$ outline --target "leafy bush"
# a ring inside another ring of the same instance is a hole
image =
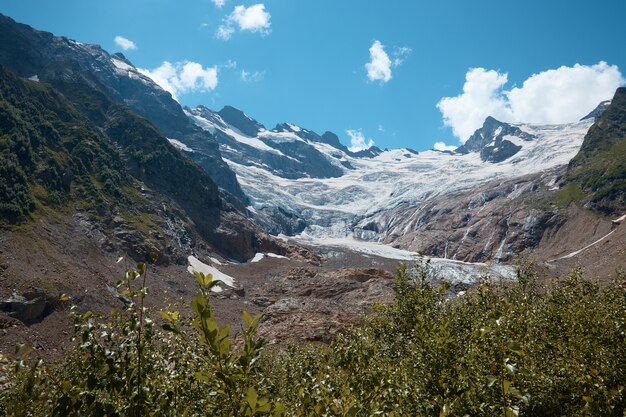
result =
[[[4,390],[0,391],[0,412],[9,415],[144,415],[167,416],[190,415],[233,416],[270,415],[307,416],[458,416],[623,416],[626,406],[625,379],[626,335],[624,275],[619,273],[614,283],[603,288],[585,279],[581,270],[575,270],[563,281],[541,282],[531,267],[520,268],[516,283],[495,284],[485,277],[475,289],[451,298],[448,285],[432,286],[427,264],[417,264],[414,269],[398,268],[394,304],[376,306],[360,324],[328,345],[294,343],[282,348],[263,350],[265,343],[254,335],[260,319],[243,312],[244,325],[239,333],[230,336],[230,327],[217,324],[210,302],[210,290],[219,283],[202,274],[195,274],[200,288],[192,302],[193,317],[185,318],[175,309],[160,310],[158,318],[142,304],[146,294],[147,265],[139,264],[136,270],[128,271],[119,285],[122,297],[128,297],[128,307],[107,321],[97,319],[91,313],[75,314],[76,344],[61,365],[46,365],[32,358],[32,350],[19,346],[14,361],[4,363]]]

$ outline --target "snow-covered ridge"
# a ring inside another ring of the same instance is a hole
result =
[[[252,164],[242,159],[241,153],[237,153],[237,161],[224,152],[225,160],[236,173],[244,192],[250,197],[253,215],[268,223],[275,209],[304,221],[306,226],[303,232],[313,238],[342,238],[354,236],[355,226],[362,226],[379,213],[386,212],[401,205],[418,208],[434,197],[468,190],[494,180],[505,180],[539,172],[567,164],[580,148],[585,134],[593,122],[593,118],[562,125],[504,124],[511,133],[502,138],[516,147],[514,153],[500,162],[484,161],[477,150],[464,153],[444,152],[431,150],[418,153],[405,149],[384,150],[372,157],[359,157],[322,141],[317,134],[292,124],[281,124],[279,129],[261,129],[255,137],[243,135],[223,120],[210,121],[196,113],[189,116],[200,126],[213,129],[262,153],[275,153],[283,143],[299,143],[302,149],[312,149],[323,156],[341,174],[330,178],[316,178],[309,176],[294,178],[286,177],[262,160]],[[502,128],[495,128],[481,137],[487,145],[502,132]],[[381,239],[375,232],[361,233],[357,237],[363,239]],[[306,152],[291,157],[297,163],[306,163]]]

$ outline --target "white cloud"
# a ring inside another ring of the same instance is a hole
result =
[[[220,26],[219,26],[217,30],[215,35],[218,39],[227,40],[231,37],[235,30],[233,26],[231,25],[224,24]]]
[[[393,66],[396,67],[403,63],[406,59],[412,53],[412,49],[408,47],[398,47],[394,48],[393,56],[394,58],[393,62]]]
[[[252,83],[260,81],[263,77],[265,73],[263,72],[256,71],[252,72],[247,71],[243,68],[240,73],[241,80],[245,82]]]
[[[215,89],[218,83],[217,66],[203,68],[199,63],[187,61],[179,62],[173,64],[165,60],[160,66],[152,70],[142,69],[138,69],[141,73],[149,77],[165,90],[171,93],[174,99],[178,100],[178,96],[187,92],[196,91],[207,92]]]
[[[124,37],[117,35],[114,39],[114,43],[115,41],[116,45],[123,49],[124,51],[137,49],[137,48],[136,44],[132,41]]]
[[[224,68],[229,69],[236,69],[238,64],[237,61],[229,59],[223,66]]]
[[[370,61],[365,64],[369,81],[375,81],[388,82],[392,77],[391,67],[392,63],[389,57],[385,51],[381,41],[375,40],[369,49],[370,57]]]
[[[372,138],[367,139],[361,130],[348,129],[346,132],[349,136],[351,141],[351,146],[347,148],[353,152],[357,152],[363,150],[369,149],[370,147],[374,146],[374,142]]]
[[[482,68],[472,68],[466,74],[466,79],[463,89],[463,93],[458,96],[442,98],[437,105],[443,116],[445,125],[451,127],[454,135],[460,138],[463,143],[475,130],[480,127],[487,116],[492,116],[500,120],[510,120],[510,112],[507,106],[506,98],[501,90],[508,80],[507,74],[501,74],[493,70],[486,70]]]
[[[227,41],[238,28],[241,31],[248,31],[254,33],[259,33],[264,36],[271,32],[271,14],[265,10],[265,4],[256,4],[249,7],[241,5],[236,6],[231,14],[226,17],[223,22],[218,28],[216,32],[216,37]]]
[[[456,149],[458,147],[454,145],[448,145],[443,142],[439,141],[440,142],[435,142],[433,146],[433,149],[439,151],[452,151]]]
[[[617,66],[602,61],[595,65],[589,66],[576,64],[572,67],[563,66],[557,69],[545,71],[534,75],[527,79],[520,88],[513,88],[507,95],[515,120],[537,123],[565,123],[578,120],[596,107],[601,101],[612,98],[616,89],[625,82]]]
[[[481,127],[486,117],[491,116],[502,121],[517,123],[521,122],[551,124],[556,124],[576,121],[593,109],[599,102],[611,98],[617,88],[626,83],[617,66],[602,61],[595,65],[575,65],[571,67],[564,66],[534,74],[522,83],[522,87],[514,87],[509,90],[503,89],[508,80],[508,74],[482,68],[473,68],[468,71],[462,93],[455,97],[443,97],[437,105],[443,116],[444,124],[452,128],[453,132],[463,143],[477,129]]]
[[[217,8],[222,8],[225,4],[226,0],[212,0],[212,1]]]
[[[392,68],[401,65],[412,52],[412,49],[408,47],[395,47],[392,53],[393,61],[386,52],[382,43],[375,39],[369,50],[370,56],[370,61],[365,64],[369,81],[380,81],[382,84],[388,82],[392,77]]]

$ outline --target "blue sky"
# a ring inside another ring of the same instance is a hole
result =
[[[110,52],[121,51],[139,68],[154,72],[167,61],[180,82],[185,63],[197,63],[191,84],[179,85],[176,95],[182,105],[203,104],[218,111],[226,103],[239,108],[269,127],[286,120],[321,133],[328,129],[338,134],[348,146],[352,137],[367,142],[371,139],[380,147],[411,147],[418,150],[431,148],[436,141],[458,146],[489,113],[507,121],[552,122],[573,121],[625,82],[621,72],[626,71],[626,24],[626,2],[613,0],[594,7],[589,1],[439,1],[435,2],[344,0],[109,0],[105,1],[65,0],[2,0],[0,12],[29,25],[83,42],[100,44]],[[133,42],[136,49],[123,50],[114,40],[117,35]]]

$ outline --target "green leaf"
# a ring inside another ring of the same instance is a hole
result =
[[[519,399],[523,399],[523,395],[522,394],[516,387],[512,386],[509,389],[509,393],[514,396],[514,397]]]
[[[252,323],[253,320],[251,316],[248,311],[244,310],[242,312],[242,318],[247,327],[250,327]]]
[[[256,407],[258,398],[258,395],[256,391],[253,387],[249,387],[246,392],[246,400],[250,407],[253,411]]]
[[[520,356],[524,356],[524,353],[521,344],[517,342],[513,341],[510,341],[507,346],[510,350]]]
[[[503,391],[505,394],[509,392],[509,389],[511,385],[511,381],[507,380],[504,380],[502,384]]]
[[[209,285],[213,282],[213,277],[210,273],[205,275],[204,273],[196,271],[194,271],[194,275],[199,285],[202,289],[209,289],[213,287],[213,285]],[[206,287],[210,286],[210,288]]]
[[[205,382],[209,382],[210,378],[208,374],[204,372],[195,372],[194,375],[197,380]]]

